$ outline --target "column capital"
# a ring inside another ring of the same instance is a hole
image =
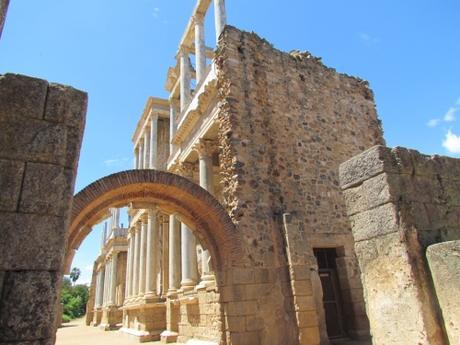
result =
[[[194,163],[188,162],[180,162],[177,167],[177,170],[178,174],[182,176],[191,180],[193,179],[194,172],[198,171],[197,170],[196,166]]]
[[[147,217],[150,217],[157,216],[160,211],[158,207],[153,207],[155,208],[151,208],[147,210]]]
[[[198,153],[199,157],[199,158],[212,157],[212,155],[216,150],[217,142],[213,140],[206,139],[200,138],[197,143],[194,144],[193,149],[194,150]]]

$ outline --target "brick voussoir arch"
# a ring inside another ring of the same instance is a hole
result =
[[[65,263],[69,261],[74,252],[91,230],[91,227],[105,218],[108,208],[125,206],[130,202],[142,202],[153,203],[166,213],[178,215],[181,221],[185,222],[192,230],[198,238],[210,251],[217,269],[222,270],[232,267],[241,265],[242,257],[241,240],[232,221],[223,207],[214,197],[201,187],[187,179],[171,173],[154,170],[127,170],[101,178],[86,187],[74,196],[69,228]]]

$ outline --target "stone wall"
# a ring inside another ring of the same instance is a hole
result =
[[[460,344],[460,241],[450,241],[429,246],[427,252],[427,257],[437,296],[442,312],[444,322],[444,326],[446,330],[450,344]]]
[[[303,343],[318,343],[318,308],[311,301],[314,283],[310,276],[310,270],[317,270],[312,248],[316,246],[353,247],[353,241],[339,184],[338,173],[339,164],[365,149],[383,142],[381,127],[376,114],[372,92],[364,81],[344,75],[324,66],[319,60],[308,53],[284,53],[275,49],[267,42],[254,34],[246,33],[227,26],[220,39],[216,58],[220,104],[219,117],[220,170],[224,204],[242,236],[249,266],[267,270],[274,283],[264,297],[253,296],[251,312],[264,318],[256,331],[262,344],[296,343],[298,338]],[[356,260],[351,249],[343,260],[348,269],[345,275],[343,290],[353,307],[348,308],[352,331],[359,332],[367,327],[364,313],[362,292]],[[283,218],[284,213],[289,213],[290,224],[294,224],[295,243],[287,249]],[[291,251],[289,269],[286,250]],[[300,334],[295,331],[295,324],[301,329]],[[266,305],[270,306],[269,311],[263,312]],[[321,300],[320,293],[315,299]]]
[[[365,294],[367,313],[369,317],[374,345],[386,344],[446,344],[440,315],[425,258],[425,251],[428,246],[435,243],[460,239],[460,160],[444,157],[422,155],[416,151],[402,148],[391,149],[381,146],[375,146],[341,165],[340,178],[356,243],[355,247],[361,270]]]
[[[9,0],[2,0],[0,3],[0,39],[1,37],[4,25],[6,18],[7,11],[9,3]]]
[[[55,319],[62,276],[62,267],[75,177],[85,119],[87,99],[86,94],[72,88],[21,75],[7,74],[0,77],[0,231],[1,235],[0,248],[0,343],[36,344],[39,338],[43,344],[52,343],[55,336]]]

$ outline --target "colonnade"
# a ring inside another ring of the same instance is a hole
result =
[[[117,266],[118,262],[118,252],[112,252],[101,265],[96,277],[95,307],[100,308],[114,306],[117,304],[116,298]]]
[[[149,118],[146,124],[143,132],[135,145],[134,150],[134,169],[157,169],[158,155],[158,114],[152,113]]]
[[[161,249],[159,245],[160,241],[160,217],[158,209],[147,209],[139,218],[139,220],[130,227],[128,235],[128,255],[126,281],[126,303],[136,302],[142,300],[154,300],[159,298],[157,291],[158,268],[160,260]]]
[[[178,59],[180,74],[179,78],[180,86],[180,93],[178,102],[172,94],[170,100],[171,104],[170,125],[170,137],[173,138],[177,128],[177,115],[185,112],[192,98],[192,91],[191,87],[192,75],[190,59],[191,48],[182,44],[179,48]],[[204,19],[205,21],[205,13],[196,12],[193,17],[194,45],[196,85],[197,87],[203,82],[207,75],[206,53],[205,28]],[[227,23],[227,18],[225,4],[225,0],[214,0],[214,8],[216,43]],[[171,152],[173,152],[173,146],[171,143]]]

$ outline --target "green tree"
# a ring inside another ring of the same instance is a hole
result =
[[[81,274],[81,270],[79,268],[75,267],[74,267],[71,272],[70,274],[70,278],[73,284],[78,280]]]

